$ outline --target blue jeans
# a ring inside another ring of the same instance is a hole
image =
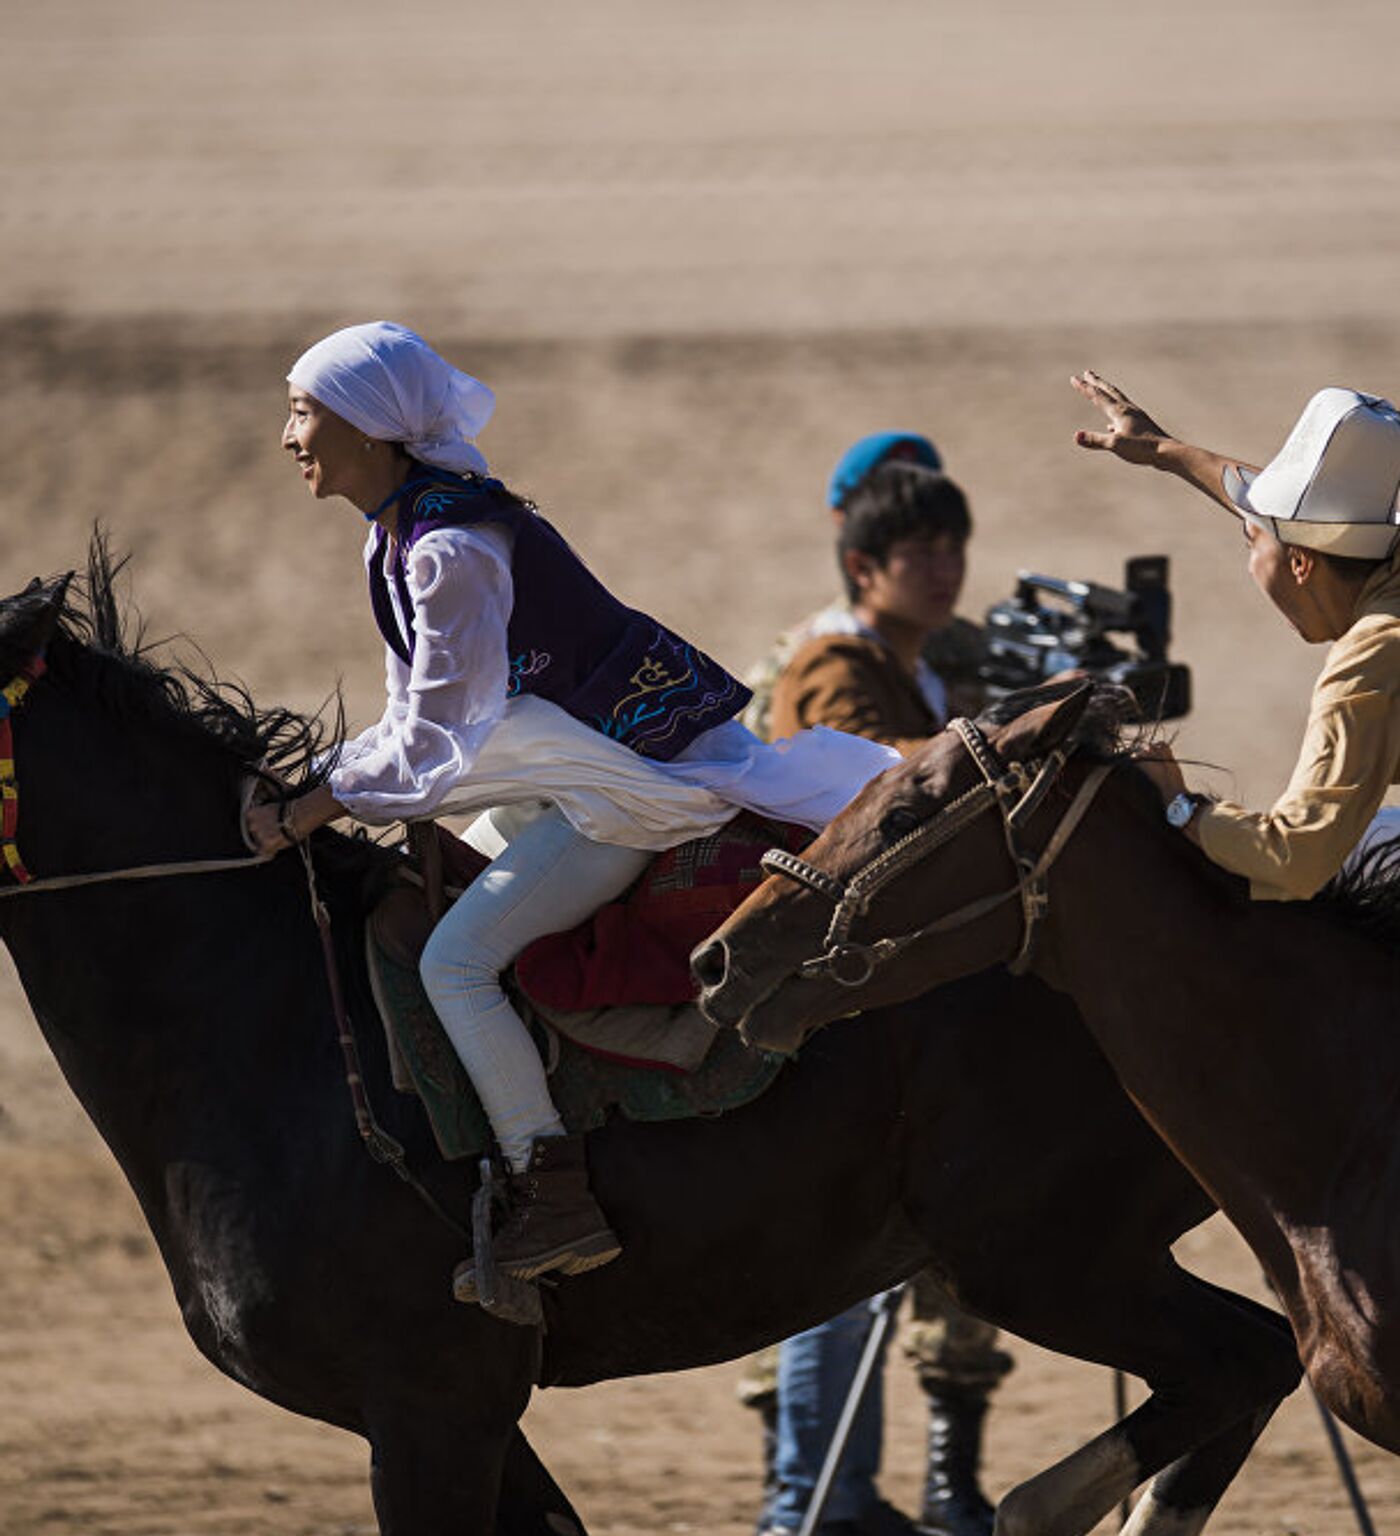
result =
[[[796,1531],[800,1526],[834,1434],[874,1318],[870,1302],[861,1302],[834,1318],[783,1342],[779,1353],[776,1466],[779,1489],[761,1524]],[[823,1513],[823,1521],[851,1521],[859,1519],[877,1499],[875,1481],[881,1457],[885,1352],[882,1348],[857,1415]]]

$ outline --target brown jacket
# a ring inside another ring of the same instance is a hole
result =
[[[842,598],[809,615],[779,636],[762,658],[745,673],[744,681],[753,694],[740,719],[762,740],[774,740],[771,717],[773,692],[778,678],[796,653],[819,634],[849,633],[849,603]],[[923,650],[923,659],[941,679],[947,691],[950,714],[976,717],[985,705],[985,687],[979,673],[987,653],[983,629],[956,615],[948,627],[929,635]]]
[[[915,681],[890,649],[876,639],[850,634],[830,634],[815,638],[798,650],[776,681],[772,697],[771,734],[776,740],[806,727],[823,725],[882,742],[908,755],[942,727],[927,705]]]

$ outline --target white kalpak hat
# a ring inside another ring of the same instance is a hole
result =
[[[1314,394],[1276,457],[1260,472],[1230,468],[1223,477],[1226,494],[1240,512],[1263,522],[1280,541],[1343,557],[1378,560],[1387,557],[1400,539],[1400,412],[1387,400],[1332,386]]]

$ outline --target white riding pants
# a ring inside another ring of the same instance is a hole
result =
[[[490,813],[495,827],[510,839],[485,870],[450,908],[434,930],[421,956],[420,973],[430,1000],[478,1094],[509,1167],[518,1171],[527,1166],[534,1139],[566,1133],[550,1097],[542,1062],[528,1030],[500,988],[500,975],[534,939],[573,928],[630,885],[654,856],[649,852],[590,840],[575,830],[558,810],[550,806],[527,818]],[[469,839],[480,846],[479,833]]]

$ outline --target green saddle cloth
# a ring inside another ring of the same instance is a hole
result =
[[[601,1126],[612,1111],[638,1121],[660,1121],[723,1113],[751,1101],[767,1088],[781,1069],[785,1058],[745,1045],[735,1031],[720,1030],[698,1068],[685,1073],[611,1060],[578,1045],[542,1022],[524,999],[513,999],[529,1023],[548,1072],[551,1096],[569,1132],[582,1132]],[[421,1098],[443,1157],[452,1160],[481,1155],[491,1135],[486,1114],[423,989],[417,970],[398,963],[367,933],[367,956],[372,986],[385,1026],[396,1087]]]

